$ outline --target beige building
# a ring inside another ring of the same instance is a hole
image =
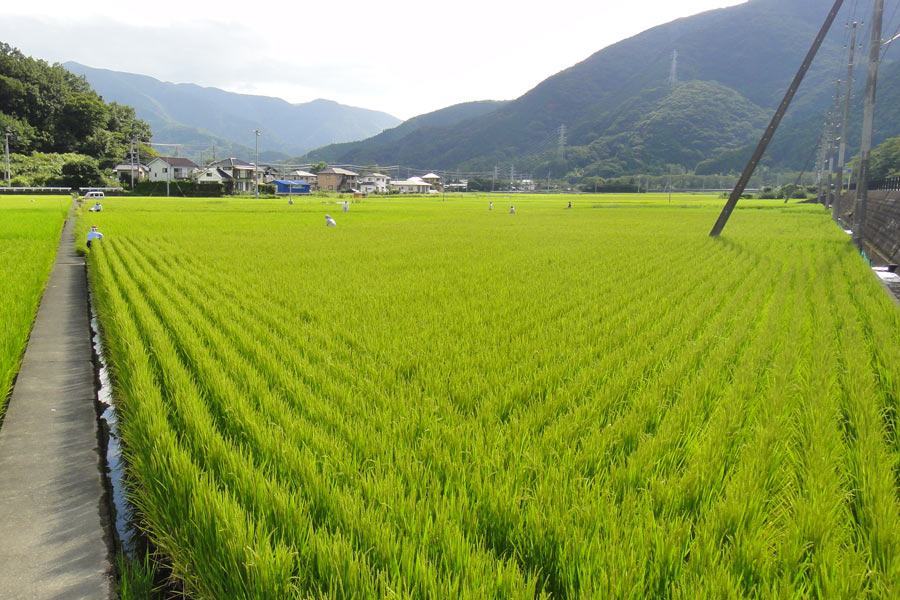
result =
[[[348,170],[333,167],[317,172],[317,186],[320,191],[330,191],[349,192],[358,188],[358,174]]]
[[[441,177],[433,173],[429,173],[421,177],[422,180],[430,185],[433,189],[438,191],[442,189],[442,181]]]

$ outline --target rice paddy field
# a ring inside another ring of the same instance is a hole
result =
[[[42,196],[33,198],[0,195],[0,281],[2,288],[0,295],[0,418],[4,412],[14,379],[17,374],[42,293],[50,272],[59,241],[59,236],[72,199]]]
[[[538,197],[482,197],[365,199],[345,212],[316,198],[301,201],[106,199],[102,214],[81,213],[76,241],[95,223],[106,237],[88,256],[90,282],[103,333],[139,521],[191,598],[900,598],[900,527],[898,405],[900,394],[900,311],[822,207],[765,201],[741,203],[720,240],[706,237],[724,201],[709,196],[571,197]],[[325,213],[335,216],[338,227],[326,228]]]

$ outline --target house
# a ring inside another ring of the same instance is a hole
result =
[[[349,192],[358,187],[358,174],[354,172],[340,168],[333,167],[322,170],[317,173],[317,185],[319,190]]]
[[[208,167],[200,171],[197,177],[198,183],[216,183],[225,184],[233,179],[229,174],[220,168],[214,167]]]
[[[127,182],[131,181],[132,173],[133,171],[135,183],[145,180],[149,175],[149,170],[146,165],[140,164],[120,163],[114,169],[117,177],[120,181]]]
[[[246,193],[253,192],[256,188],[254,182],[254,175],[256,172],[256,166],[252,163],[232,157],[211,163],[207,169],[220,169],[230,177],[231,177],[234,183],[233,193]],[[261,178],[263,174],[261,170],[259,174]]]
[[[370,193],[386,194],[389,190],[389,184],[391,180],[389,176],[378,173],[374,173],[360,177],[358,181],[360,191],[367,194]]]
[[[147,165],[150,181],[169,181],[190,180],[194,170],[200,168],[194,162],[186,158],[178,157],[156,156]]]
[[[307,194],[311,193],[311,185],[306,182],[294,180],[273,180],[270,183],[276,186],[276,194],[282,194],[286,195],[293,194]]]
[[[402,194],[407,193],[428,194],[432,190],[431,185],[419,177],[412,177],[404,181],[395,181],[390,183],[390,188]]]
[[[433,173],[428,173],[427,175],[420,177],[423,181],[431,185],[433,189],[438,190],[442,190],[441,177]]]
[[[299,181],[309,183],[312,191],[313,191],[317,188],[318,178],[316,174],[300,170],[295,170],[289,174],[290,180]]]

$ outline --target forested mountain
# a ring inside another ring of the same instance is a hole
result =
[[[399,164],[432,169],[490,170],[499,165],[504,172],[513,164],[518,172],[580,177],[662,172],[674,166],[693,171],[699,164],[733,170],[757,142],[832,5],[832,0],[751,0],[744,4],[680,19],[651,29],[601,50],[580,63],[553,76],[519,98],[488,113],[440,128],[417,128],[401,138],[374,139],[350,146],[345,153],[328,152],[332,162],[361,164]],[[845,72],[843,52],[849,8],[845,8],[833,27],[774,141],[770,158],[778,168],[800,168],[818,138],[825,112],[832,102],[835,80]],[[877,142],[900,132],[900,122],[882,118]],[[895,88],[884,86],[879,90],[886,105],[900,106]],[[559,158],[560,127],[564,125],[567,139],[564,158]],[[676,81],[670,81],[673,59],[677,54]]]
[[[271,153],[262,155],[271,159],[299,154],[325,144],[363,139],[400,124],[400,120],[387,113],[342,105],[332,101],[320,99],[301,104],[292,104],[277,98],[233,93],[192,84],[173,84],[142,75],[92,68],[73,62],[68,62],[63,65],[73,72],[84,76],[104,97],[134,106],[138,115],[152,125],[155,141],[182,144],[184,155],[197,156],[205,150],[210,156],[214,145],[219,156],[230,155],[249,158],[255,143],[251,132],[257,129],[261,131],[260,146]]]
[[[450,127],[462,121],[489,113],[505,105],[507,101],[497,101],[485,100],[458,104],[411,118],[397,126],[365,140],[325,146],[310,153],[302,160],[334,162],[366,162],[366,157],[383,147],[388,146],[403,139],[411,133],[420,129]]]

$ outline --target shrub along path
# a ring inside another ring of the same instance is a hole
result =
[[[94,383],[84,260],[74,252],[72,217],[63,229],[53,270],[45,290],[0,436],[0,598],[50,599],[105,598],[113,597],[113,582],[108,539],[108,523],[98,448],[97,422],[94,404]]]

